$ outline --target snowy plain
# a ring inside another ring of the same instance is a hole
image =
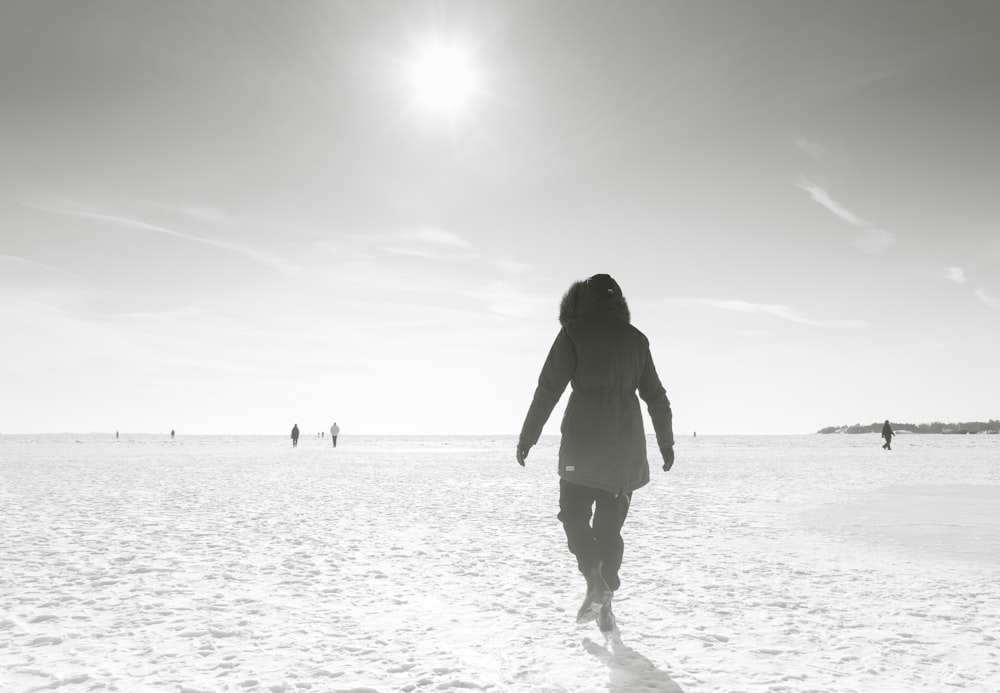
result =
[[[651,440],[652,483],[636,492],[626,526],[622,588],[614,597],[620,633],[606,640],[593,624],[577,625],[573,619],[584,590],[557,519],[556,437],[543,438],[522,470],[514,461],[514,437],[342,437],[338,448],[306,431],[295,450],[285,437],[112,435],[0,436],[0,691],[336,692],[505,691],[546,692],[999,691],[1000,681],[1000,436],[899,436],[889,453],[875,436],[681,437],[674,470],[664,475]]]

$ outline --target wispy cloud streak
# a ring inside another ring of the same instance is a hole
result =
[[[534,266],[530,264],[522,262],[500,259],[495,262],[501,269],[508,273],[518,275],[528,274],[534,271]]]
[[[523,290],[507,282],[494,280],[464,291],[463,294],[486,303],[490,312],[501,315],[523,318],[543,318],[547,315],[555,316],[556,312],[553,308],[551,296],[541,295]]]
[[[467,241],[457,234],[451,231],[435,227],[425,226],[421,226],[412,229],[408,229],[397,233],[397,237],[424,243],[452,247],[468,248],[471,247]]]
[[[113,317],[126,320],[149,321],[178,321],[204,317],[208,315],[204,309],[197,307],[186,307],[174,310],[154,312],[137,312],[123,313],[115,315]]]
[[[967,280],[963,269],[959,267],[953,266],[945,269],[945,277],[949,280],[960,285],[964,285]]]
[[[853,244],[865,252],[871,254],[877,254],[885,251],[894,244],[895,238],[893,234],[883,229],[873,227],[865,229],[862,235],[855,239]]]
[[[803,190],[816,202],[842,220],[864,231],[853,243],[862,251],[873,254],[884,252],[895,243],[895,236],[891,233],[860,217],[851,210],[834,199],[825,189],[802,178],[796,186]]]
[[[853,225],[862,227],[869,226],[869,223],[855,214],[850,210],[833,199],[826,190],[818,186],[814,185],[803,179],[798,183],[798,187],[808,193],[816,202],[841,219]]]
[[[764,314],[800,324],[818,327],[824,327],[854,329],[867,327],[867,322],[858,320],[818,320],[806,317],[789,307],[782,305],[761,304],[736,300],[701,299],[703,304],[720,309],[752,314]]]
[[[817,161],[823,161],[828,155],[828,150],[821,144],[803,137],[795,137],[794,142],[795,146],[802,152],[811,158]]]
[[[75,279],[80,279],[80,276],[71,272],[46,264],[20,257],[4,254],[0,254],[0,261],[8,262],[59,274],[68,277]]]
[[[280,257],[253,247],[229,241],[203,237],[179,231],[133,218],[123,217],[105,213],[80,210],[72,210],[43,207],[36,207],[36,209],[56,214],[116,225],[168,236],[204,245],[242,255],[258,263],[289,274],[297,273],[299,269],[296,265]]]
[[[963,268],[955,266],[945,268],[943,274],[944,278],[954,283],[962,286],[968,285],[970,281]],[[1000,298],[998,298],[985,288],[980,286],[972,291],[973,295],[980,301],[987,306],[993,309],[1000,309]]]
[[[382,233],[368,234],[357,238],[376,245],[382,252],[419,257],[427,259],[442,260],[466,259],[480,256],[471,244],[458,234],[449,230],[431,226],[417,226],[417,227]]]
[[[985,289],[983,288],[979,288],[974,291],[974,295],[987,306],[994,309],[1000,309],[1000,299],[994,296]]]

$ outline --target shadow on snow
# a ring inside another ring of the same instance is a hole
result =
[[[616,632],[609,642],[611,649],[584,637],[583,646],[586,651],[604,663],[609,668],[609,692],[614,693],[648,693],[652,691],[668,693],[684,693],[679,685],[667,674],[659,669],[647,658],[623,643]]]

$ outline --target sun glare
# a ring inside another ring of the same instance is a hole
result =
[[[466,51],[459,46],[438,43],[425,48],[410,68],[409,75],[411,84],[420,107],[431,112],[453,114],[465,109],[477,89],[477,78]]]

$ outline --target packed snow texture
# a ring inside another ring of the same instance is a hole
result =
[[[626,553],[615,608],[621,632],[609,639],[573,618],[585,590],[557,519],[556,438],[544,438],[522,470],[515,462],[513,437],[340,438],[338,447],[305,432],[296,449],[284,437],[0,436],[0,688],[4,691],[341,692],[450,691],[775,692],[1000,691],[1000,436],[900,436],[886,452],[876,436],[714,437],[680,438],[674,471],[664,474],[652,439],[653,481],[635,494],[625,529]]]

